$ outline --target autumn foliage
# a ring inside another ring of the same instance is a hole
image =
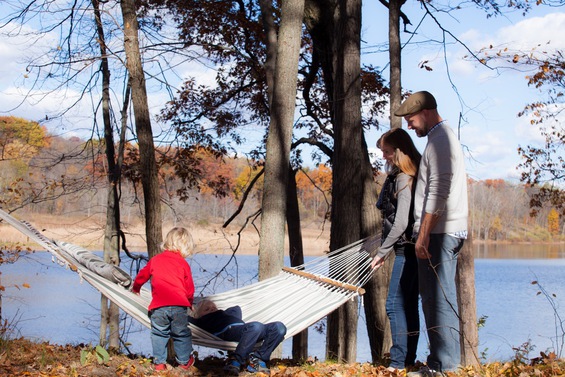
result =
[[[2,117],[0,121],[0,166],[2,173],[0,177],[0,205],[9,210],[21,209],[28,212],[43,213],[58,216],[71,213],[75,216],[99,216],[104,220],[108,169],[103,140],[83,140],[77,137],[63,138],[49,134],[39,124],[12,117]],[[262,165],[263,161],[235,155],[229,156],[204,146],[159,145],[154,153],[159,167],[159,181],[166,219],[171,216],[197,222],[225,223],[243,204],[243,210],[235,218],[241,222],[259,211],[263,190]],[[549,215],[553,207],[539,201],[535,217],[531,216],[530,202],[544,193],[562,192],[546,186],[512,184],[501,179],[474,180],[469,179],[470,216],[469,229],[474,241],[547,241],[561,238],[562,216]],[[297,172],[296,179],[301,218],[309,222],[320,223],[327,220],[330,209],[332,172],[331,166],[320,164],[313,167],[304,167]],[[143,193],[139,168],[139,152],[136,144],[128,143],[126,147],[122,165],[122,179],[120,183],[121,205],[125,223],[142,218]],[[379,183],[383,180],[384,174],[376,172],[375,178]]]
[[[104,215],[105,206],[98,205],[105,202],[108,168],[103,140],[82,140],[76,137],[65,139],[48,133],[36,123],[13,117],[0,118],[0,166],[2,170],[0,177],[0,205],[9,210],[22,208],[26,211],[32,211],[57,215],[67,213],[86,216],[98,213]],[[168,207],[185,218],[199,221],[204,219],[220,223],[226,220],[241,203],[245,191],[250,191],[245,204],[249,213],[257,211],[261,200],[263,183],[261,178],[250,187],[255,178],[262,170],[262,161],[236,156],[230,157],[212,148],[198,145],[185,146],[161,145],[156,148],[155,155],[158,166],[161,196]],[[324,219],[329,210],[331,179],[331,169],[325,165],[302,169],[296,177],[300,203],[306,217]],[[128,143],[126,147],[121,167],[122,179],[120,183],[121,205],[130,212],[132,207],[141,210],[142,196],[139,150],[136,144]]]

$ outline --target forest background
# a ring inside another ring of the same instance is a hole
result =
[[[14,117],[0,117],[0,184],[2,201],[14,209],[21,207],[17,214],[22,219],[32,219],[55,239],[64,239],[92,249],[101,250],[106,213],[107,183],[107,165],[103,157],[104,141],[85,141],[75,136],[66,138],[48,133],[47,129],[36,122]],[[249,194],[245,192],[258,173],[257,164],[244,156],[218,157],[204,149],[199,152],[201,185],[184,194],[185,199],[177,195],[183,187],[181,180],[167,164],[167,155],[175,155],[173,151],[168,147],[156,149],[162,164],[159,178],[165,228],[179,224],[190,226],[197,233],[197,252],[210,253],[230,253],[240,231],[246,231],[246,237],[241,238],[240,253],[257,253],[259,235],[255,227],[245,228],[247,221],[255,222],[261,205],[262,189],[262,176]],[[555,242],[564,240],[564,225],[557,210],[549,205],[545,205],[533,215],[529,204],[531,194],[539,190],[529,185],[497,179],[469,180],[470,231],[474,242]],[[328,250],[328,221],[331,199],[331,168],[322,163],[315,167],[300,169],[296,177],[301,219],[304,229],[305,253],[316,256]],[[143,203],[139,196],[141,188],[134,171],[126,172],[127,179],[121,185],[123,226],[131,251],[146,251],[143,224]],[[1,225],[0,242],[22,241],[21,237],[7,225]],[[134,145],[129,145],[125,166],[130,166],[136,154]],[[206,183],[220,180],[222,184],[221,195],[209,188]],[[244,196],[248,202],[240,215],[232,221],[232,216],[236,214]],[[386,174],[376,170],[374,179],[381,185]],[[52,156],[77,156],[55,164]]]

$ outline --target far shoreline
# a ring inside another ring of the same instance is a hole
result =
[[[224,229],[221,224],[191,225],[191,224],[184,225],[191,231],[196,247],[194,253],[226,255],[232,255],[237,244],[236,255],[257,255],[259,250],[259,235],[254,227],[243,229],[232,226]],[[91,251],[103,251],[104,227],[93,220],[74,220],[68,219],[69,224],[63,224],[55,216],[43,216],[30,223],[46,237],[53,240],[67,242],[84,248]],[[313,224],[302,229],[304,256],[320,256],[326,254],[329,250],[329,226],[318,227]],[[37,250],[42,247],[10,225],[5,223],[0,223],[0,245],[12,245]],[[135,225],[124,225],[122,229],[126,238],[126,249],[132,253],[147,253],[144,223]],[[182,224],[163,225],[164,233],[173,226],[177,226]],[[288,245],[285,251],[288,255]]]
[[[183,225],[190,229],[196,245],[195,253],[215,255],[258,255],[259,249],[259,233],[255,227],[242,228],[236,225],[224,228],[221,223],[215,224],[210,223],[200,224],[180,224],[164,224],[163,229],[164,234],[171,226]],[[74,218],[63,218],[50,215],[34,215],[34,220],[29,222],[46,237],[54,240],[68,242],[92,251],[103,251],[104,231],[103,224],[94,219]],[[328,253],[330,237],[329,232],[330,227],[328,223],[317,224],[311,223],[302,228],[302,236],[304,256],[321,256]],[[482,248],[506,246],[537,246],[560,247],[565,245],[565,240],[495,240],[473,239],[472,246]],[[126,237],[126,246],[128,251],[132,253],[147,253],[145,238],[145,227],[143,223],[137,224],[123,224],[122,229]],[[12,245],[37,250],[42,247],[6,223],[0,223],[0,245]],[[284,253],[288,256],[288,244]],[[238,249],[233,251],[236,244]]]

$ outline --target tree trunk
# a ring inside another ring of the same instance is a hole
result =
[[[390,70],[390,120],[391,128],[402,128],[402,118],[394,116],[393,112],[397,110],[400,106],[402,98],[401,88],[401,50],[399,26],[400,18],[400,9],[405,1],[401,0],[389,0],[389,48]]]
[[[360,239],[362,228],[363,192],[365,180],[364,157],[362,153],[364,142],[361,120],[360,41],[361,21],[361,0],[339,1],[335,9],[332,52],[334,72],[333,78],[334,88],[332,99],[335,131],[333,165],[331,229],[330,249],[334,250]],[[357,327],[358,319],[357,300],[352,300],[328,316],[327,347],[327,358],[348,362],[355,362],[357,354]]]
[[[460,320],[461,362],[462,366],[477,365],[480,363],[478,352],[478,347],[479,341],[476,308],[475,275],[474,258],[472,237],[469,237],[465,242],[458,258],[458,265],[456,278],[458,293],[458,303]]]
[[[376,230],[376,225],[371,219],[378,214],[370,215],[372,210],[365,211],[366,195],[376,195],[369,192],[372,183],[367,184],[372,177],[372,173],[368,174],[368,157],[361,124],[360,41],[361,19],[361,0],[309,0],[305,11],[305,22],[313,41],[313,52],[320,61],[327,93],[331,104],[330,113],[334,127],[334,148],[332,160],[333,166],[331,229],[330,249],[334,249],[347,245]],[[328,316],[327,343],[326,358],[354,362],[356,357],[358,311],[356,302],[350,302]]]
[[[265,72],[268,93],[269,109],[272,101],[274,87],[277,51],[277,34],[278,32],[273,14],[274,15],[273,2],[269,0],[259,0],[262,22],[266,37],[266,49]]]
[[[279,42],[277,48],[277,56],[282,58],[277,60],[272,102],[270,111],[271,117],[267,141],[265,166],[264,187],[262,206],[259,260],[259,281],[277,275],[283,266],[288,171],[290,163],[290,153],[296,96],[299,52],[300,48],[304,0],[289,0],[282,3]]]
[[[141,59],[138,36],[138,23],[134,0],[124,0],[120,2],[123,16],[124,34],[124,44],[126,56],[126,64],[130,77],[134,115],[140,154],[140,170],[142,181],[145,209],[145,221],[147,249],[150,257],[157,253],[162,242],[162,219],[160,203],[160,195],[154,144],[144,75]]]
[[[110,112],[110,72],[107,57],[107,49],[105,43],[105,37],[98,0],[92,0],[96,24],[101,56],[102,88],[102,113],[104,128],[105,149],[108,168],[108,191],[104,245],[104,260],[108,263],[119,265],[120,261],[118,232],[120,219],[119,200],[117,189],[121,175],[119,167],[116,162],[113,133]],[[118,350],[120,345],[119,340],[119,307],[102,295],[101,304],[100,344],[106,346],[110,349]]]
[[[389,352],[392,342],[389,319],[386,313],[386,299],[388,292],[388,283],[390,279],[394,257],[389,257],[385,262],[374,274],[372,278],[365,286],[366,292],[364,296],[364,307],[369,344],[373,363],[380,363],[384,358],[385,354]]]
[[[338,362],[353,363],[356,361],[357,344],[357,336],[358,312],[357,306],[359,301],[356,299],[349,301],[332,313],[327,318],[327,345],[326,360],[334,360]]]
[[[304,264],[304,258],[299,206],[296,177],[296,171],[289,167],[289,174],[287,200],[287,220],[289,243],[289,251],[290,263],[292,267],[299,266]],[[292,358],[295,360],[306,360],[308,357],[308,329],[306,329],[292,337]]]
[[[389,321],[386,312],[386,300],[394,258],[387,258],[385,264],[379,268],[372,278],[365,286],[366,292],[363,299],[367,331],[373,364],[383,360],[385,353],[388,353],[392,344],[392,340]],[[365,180],[363,197],[362,238],[379,234],[382,224],[380,215],[380,211],[376,208],[377,195],[379,190],[373,175],[373,171],[368,156],[367,146],[364,142],[364,149],[361,155],[366,156],[365,161]]]

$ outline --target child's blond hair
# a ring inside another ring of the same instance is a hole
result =
[[[204,298],[195,307],[193,313],[193,318],[199,318],[205,315],[218,310],[217,306],[216,305],[212,300]]]
[[[178,252],[182,256],[185,258],[192,254],[195,246],[191,233],[186,228],[182,227],[174,227],[168,232],[162,245],[162,250],[166,250]]]

